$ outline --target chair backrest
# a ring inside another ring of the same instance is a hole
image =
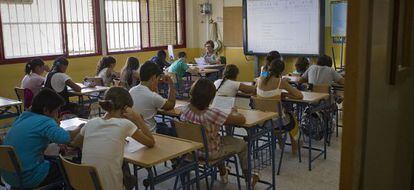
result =
[[[85,77],[84,80],[85,81],[93,83],[97,86],[104,86],[103,79],[99,77]]]
[[[313,85],[312,88],[312,92],[326,93],[330,93],[330,85]]]
[[[72,163],[68,161],[60,155],[61,166],[62,165],[65,172],[65,176],[69,183],[71,187],[77,190],[98,190],[102,189],[98,173],[97,173],[95,168],[93,166],[81,165],[73,163]]]
[[[24,88],[19,87],[15,87],[14,89],[18,100],[21,101],[25,100],[24,99]]]
[[[253,104],[254,107],[253,108],[261,111],[268,112],[274,112],[281,113],[281,99],[279,98],[263,98],[255,96],[252,96]]]
[[[204,137],[203,131],[203,127],[201,126],[185,122],[175,121],[174,120],[174,124],[176,131],[178,139],[179,138],[190,140],[195,142],[204,143],[204,140],[203,135]]]
[[[4,145],[0,145],[0,169],[6,171],[19,174],[21,171],[21,166],[18,158],[13,147],[11,146]]]

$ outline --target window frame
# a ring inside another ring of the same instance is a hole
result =
[[[146,7],[146,11],[148,19],[148,37],[149,45],[150,47],[142,47],[142,23],[143,25],[141,14],[141,3],[139,7],[140,17],[140,35],[141,49],[137,50],[130,50],[120,51],[110,52],[108,47],[108,43],[106,43],[107,56],[108,55],[124,54],[131,53],[135,53],[151,51],[157,51],[162,49],[166,49],[168,48],[167,44],[166,46],[157,46],[151,47],[151,40],[150,20],[149,5],[148,0],[138,0],[139,2],[144,1],[146,1],[147,6]],[[182,1],[181,14],[182,12],[181,18],[183,23],[182,32],[183,44],[179,45],[173,45],[174,49],[179,48],[186,48],[186,19],[185,4],[186,0],[174,0],[176,5],[177,1]],[[104,30],[107,31],[106,24],[106,11],[104,8],[104,19],[105,26]],[[176,28],[177,35],[176,39],[178,43],[178,27]],[[177,17],[177,10],[176,9],[175,14]],[[103,2],[105,8],[105,0]],[[106,39],[107,41],[107,35],[106,37],[105,35]]]
[[[44,60],[52,60],[58,57],[63,56],[69,58],[88,57],[93,56],[97,56],[102,55],[102,40],[100,22],[100,4],[99,0],[92,0],[93,12],[92,11],[93,19],[94,33],[95,41],[95,45],[96,49],[94,53],[90,53],[78,55],[69,55],[67,29],[67,22],[65,14],[66,14],[65,5],[65,0],[60,0],[60,13],[61,21],[60,23],[62,31],[62,36],[63,54],[50,55],[38,56],[33,56],[14,58],[6,58],[4,51],[3,31],[3,27],[1,15],[0,13],[0,65],[9,64],[19,63],[23,63],[28,61],[34,58],[40,58]]]
[[[65,0],[60,0],[60,15],[62,19],[61,23],[62,33],[63,54],[53,55],[36,56],[13,58],[5,58],[4,48],[3,33],[3,29],[2,18],[0,14],[0,65],[14,64],[19,63],[23,63],[28,61],[34,58],[40,58],[44,60],[52,60],[58,57],[63,56],[69,58],[75,58],[88,57],[99,56],[104,55],[102,39],[103,41],[104,37],[106,42],[108,36],[102,36],[102,31],[107,29],[106,26],[106,18],[105,1],[103,1],[104,9],[101,16],[101,4],[100,0],[92,0],[93,6],[93,16],[94,34],[95,40],[96,52],[87,54],[75,55],[69,55],[68,48],[68,44],[67,29],[66,25],[67,23],[65,13]],[[137,50],[131,50],[111,52],[108,51],[108,43],[105,43],[106,49],[106,55],[111,55],[133,53],[145,52],[150,51],[157,51],[163,49],[167,49],[168,46],[157,46],[151,47],[151,43],[150,41],[151,35],[150,26],[149,7],[148,0],[138,0],[141,1],[147,1],[148,32],[149,43],[150,47],[142,47],[142,29],[140,35],[141,45],[141,49]],[[182,34],[181,32],[183,43],[180,45],[173,45],[174,48],[186,48],[187,44],[186,27],[186,0],[174,0],[176,5],[177,1],[182,1],[181,12],[182,28]],[[176,39],[178,43],[178,26],[176,29],[177,34]],[[140,29],[143,23],[140,17]],[[104,28],[101,27],[101,22],[104,22]],[[178,10],[176,8],[175,14],[177,17]],[[141,10],[141,5],[139,9]]]

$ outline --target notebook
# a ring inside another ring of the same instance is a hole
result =
[[[232,108],[234,108],[235,104],[235,97],[234,97],[216,96],[214,99],[211,107],[218,109],[228,114],[230,114],[232,112]]]

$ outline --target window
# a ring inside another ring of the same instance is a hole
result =
[[[108,50],[110,52],[118,52],[134,50],[140,50],[151,49],[159,47],[163,47],[169,45],[184,45],[184,0],[105,0],[105,10],[106,26]]]
[[[63,2],[65,3],[66,23],[65,21],[66,26],[68,50],[69,55],[91,54],[96,52],[96,44],[94,19],[93,0],[68,0]]]
[[[5,58],[29,57],[34,56],[50,55],[63,54],[62,36],[60,10],[60,4],[59,0],[40,0],[32,2],[34,3],[32,4],[1,3],[1,8],[2,30],[3,36],[4,54]]]
[[[112,52],[132,50],[137,50],[141,49],[140,28],[140,21],[139,0],[105,0],[105,7],[106,29],[107,37],[108,51]]]
[[[92,54],[97,52],[97,39],[95,34],[97,33],[95,28],[96,22],[94,15],[95,0],[72,0],[68,1],[62,0],[33,0],[33,3],[15,3],[10,1],[2,2],[0,7],[2,50],[2,58],[6,59],[21,58],[39,56],[64,55],[75,55]]]

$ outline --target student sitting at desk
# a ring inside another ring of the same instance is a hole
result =
[[[114,69],[114,68],[116,64],[116,59],[110,56],[104,56],[106,57],[102,57],[100,61],[98,62],[96,76],[102,78],[104,87],[105,86],[110,86],[112,83],[113,79],[119,77],[119,73],[115,72]]]
[[[308,58],[306,57],[299,57],[296,62],[295,65],[296,70],[292,73],[294,76],[298,76],[299,77],[303,75],[307,70],[309,68],[310,62]]]
[[[157,56],[156,56],[152,58],[151,57],[151,61],[157,64],[162,71],[166,68],[170,66],[170,62],[169,64],[166,60],[167,56],[164,50],[160,50],[157,52]]]
[[[205,46],[206,52],[203,56],[204,60],[205,60],[206,64],[212,65],[217,64],[221,64],[220,58],[215,54],[214,50],[214,46],[215,46],[213,41],[210,40],[205,43]]]
[[[179,59],[172,63],[168,70],[168,72],[177,74],[176,75],[178,88],[179,87],[181,87],[183,83],[182,79],[184,76],[186,72],[195,73],[199,72],[197,67],[191,68],[186,62],[186,53],[184,52],[180,52],[179,51],[178,56]]]
[[[334,82],[341,84],[344,84],[345,81],[344,78],[331,67],[328,66],[331,65],[332,67],[332,60],[329,56],[325,55],[323,55],[318,58],[317,65],[313,65],[309,67],[309,68],[302,76],[299,82],[302,83],[307,83],[315,85],[330,85]]]
[[[25,67],[25,75],[21,82],[21,87],[25,89],[29,89],[32,92],[33,96],[37,95],[37,94],[41,89],[44,85],[45,79],[43,76],[44,71],[49,71],[49,69],[45,64],[43,60],[39,59],[33,59],[28,62]]]
[[[136,178],[130,176],[128,165],[123,163],[123,159],[125,142],[127,137],[131,137],[140,143],[148,147],[153,147],[155,143],[153,136],[144,122],[141,115],[131,109],[133,105],[133,101],[127,90],[122,87],[112,87],[106,92],[103,100],[99,103],[103,109],[107,112],[102,118],[98,117],[91,120],[86,123],[75,140],[75,145],[82,147],[82,164],[93,165],[97,170],[104,190],[120,190],[124,189],[123,182],[123,178],[128,176],[129,178],[125,180],[127,189],[131,189],[135,183]]]
[[[171,78],[167,76],[162,76],[162,72],[156,64],[150,61],[147,61],[141,66],[140,71],[140,75],[141,83],[138,85],[130,89],[130,93],[134,102],[133,109],[134,110],[143,115],[144,119],[150,130],[154,132],[158,129],[165,128],[165,124],[161,123],[157,123],[154,117],[159,109],[168,110],[174,109],[176,100],[176,93],[175,86]],[[157,93],[157,89],[160,79],[162,77],[162,82],[167,83],[169,90],[168,95],[168,99],[165,99]],[[175,135],[173,134],[166,134],[169,135]]]
[[[283,60],[283,59],[279,52],[277,51],[270,51],[267,55],[265,59],[265,65],[261,67],[261,72],[260,76],[264,76],[265,77],[269,75],[268,68],[270,64],[272,61],[277,59],[279,60]]]
[[[138,85],[139,81],[139,70],[138,72],[139,66],[139,61],[137,58],[133,57],[129,57],[126,62],[125,65],[122,70],[120,76],[120,86],[122,86],[128,89],[129,89],[137,85]]]
[[[216,91],[214,84],[209,79],[198,79],[193,85],[190,91],[190,104],[184,107],[180,119],[182,121],[204,126],[206,129],[206,133],[208,144],[209,156],[211,160],[219,159],[233,153],[237,153],[239,158],[241,167],[244,175],[247,175],[247,147],[246,142],[241,139],[235,138],[231,136],[220,136],[220,128],[225,124],[241,124],[245,123],[246,118],[235,110],[233,110],[231,114],[227,114],[215,108],[208,107],[215,97]],[[225,166],[223,162],[219,166],[220,175],[222,182],[227,183],[229,171]],[[253,186],[259,180],[259,176],[257,174],[253,174],[252,178],[253,182]]]
[[[303,94],[297,89],[291,86],[288,81],[282,78],[282,74],[284,70],[285,66],[283,61],[277,59],[272,61],[269,65],[268,69],[269,75],[265,77],[266,76],[260,76],[257,81],[257,96],[263,98],[277,99],[282,100],[282,91],[286,90],[287,92],[286,96],[290,98],[299,99],[303,99]],[[292,144],[292,152],[296,154],[297,148],[297,144],[295,139],[298,134],[298,126],[296,125],[293,117],[289,117],[286,115],[284,110],[278,110],[278,112],[276,107],[275,109],[278,113],[282,113],[283,127],[285,131],[290,131],[290,135]]]
[[[15,120],[5,138],[4,145],[9,145],[14,148],[21,166],[22,174],[21,172],[23,189],[24,188],[30,189],[40,187],[63,180],[62,175],[59,170],[58,163],[54,160],[49,160],[45,159],[44,153],[49,143],[68,144],[72,138],[78,134],[80,129],[69,132],[58,126],[58,114],[59,108],[65,104],[64,99],[55,92],[49,89],[42,89],[34,98],[33,104],[30,110],[24,112]],[[0,171],[4,180],[13,187],[19,188],[19,181],[17,174],[4,171]]]
[[[237,66],[232,64],[226,65],[226,66],[224,70],[223,79],[215,80],[214,84],[217,90],[217,95],[222,96],[235,97],[238,92],[239,91],[240,91],[247,94],[255,94],[256,90],[255,86],[246,85],[242,83],[236,81],[239,73],[239,70]]]
[[[66,73],[69,63],[67,59],[63,57],[59,57],[54,61],[53,66],[51,72],[50,71],[46,77],[45,86],[45,87],[53,90],[63,97],[65,101],[65,104],[61,109],[62,112],[68,111],[74,114],[79,114],[78,105],[69,101],[70,94],[68,90],[67,86],[71,87],[73,91],[77,92],[81,92],[81,87],[72,81],[71,79]]]

